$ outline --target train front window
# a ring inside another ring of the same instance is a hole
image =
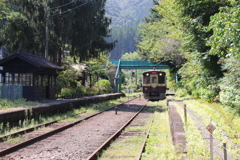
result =
[[[160,84],[164,84],[165,82],[165,78],[164,77],[166,76],[163,75],[161,76],[159,76],[158,83]]]
[[[152,77],[152,83],[157,83],[157,77]]]
[[[146,77],[144,77],[144,79],[143,83],[145,84],[149,84],[150,82],[150,77],[148,76]]]

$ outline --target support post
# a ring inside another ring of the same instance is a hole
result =
[[[211,118],[211,122],[206,128],[210,133],[210,154],[211,160],[213,160],[213,135],[212,135],[214,130],[217,128],[212,124],[212,120]]]
[[[48,47],[49,49],[48,43],[49,45],[49,19],[50,9],[47,9],[46,14],[46,37],[44,38],[46,38],[45,42],[46,40],[45,45],[45,58],[48,59],[48,49],[49,51]]]
[[[117,116],[118,107],[116,105],[115,109],[115,113]]]
[[[213,139],[212,132],[210,132],[210,156],[211,158],[209,159],[213,160]]]
[[[227,154],[226,143],[223,143],[223,148],[224,156],[224,160],[227,160]]]
[[[184,104],[184,114],[185,120],[185,124],[187,124],[187,117],[186,104]]]

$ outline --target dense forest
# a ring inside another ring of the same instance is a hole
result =
[[[150,12],[149,13],[149,8],[153,6],[153,1],[151,0],[120,0],[122,1],[116,0],[107,0],[105,10],[106,8],[106,16],[110,18],[111,18],[112,22],[110,26],[111,30],[111,36],[107,40],[111,42],[115,40],[117,40],[117,42],[115,48],[111,51],[110,51],[112,60],[113,59],[117,59],[121,58],[122,54],[129,52],[132,52],[137,50],[137,45],[136,47],[137,41],[141,40],[140,39],[140,35],[137,29],[139,24],[139,23],[144,22],[144,17],[148,16]]]
[[[240,31],[240,23],[239,19],[240,15],[240,4],[238,0],[234,0],[230,1],[226,0],[219,1],[205,0],[198,1],[186,0],[163,0],[159,1],[155,0],[155,6],[151,10],[151,14],[147,19],[147,24],[141,24],[142,29],[140,31],[142,40],[138,44],[138,48],[137,52],[140,57],[145,60],[151,60],[156,63],[163,61],[172,60],[177,61],[177,66],[171,71],[173,76],[177,73],[181,79],[174,87],[178,89],[178,93],[182,93],[189,94],[196,98],[201,98],[210,102],[217,102],[234,107],[240,111],[240,62],[240,47],[239,43]]]
[[[63,56],[69,55],[80,61],[87,60],[91,58],[96,58],[109,53],[105,51],[111,50],[114,46],[115,41],[107,43],[104,38],[109,36],[109,27],[111,20],[105,16],[105,9],[104,9],[106,0],[94,0],[90,1],[82,0],[42,0],[38,1],[32,0],[24,0],[20,1],[14,0],[0,0],[1,8],[1,26],[0,30],[1,34],[0,41],[9,51],[11,53],[18,50],[26,51],[41,56],[45,55],[46,58],[57,64],[61,65]]]

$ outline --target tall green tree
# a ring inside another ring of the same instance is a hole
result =
[[[9,12],[9,9],[7,5],[7,0],[0,0],[0,20],[1,20],[6,18],[6,14],[7,16]]]
[[[3,25],[7,15],[8,15],[10,10],[7,4],[7,1],[5,0],[0,0],[0,26],[1,26]],[[2,27],[0,27],[0,46],[4,45],[2,43],[3,40],[2,40],[4,33],[2,29]]]
[[[240,32],[239,33],[240,25],[239,19],[240,13],[239,1],[232,0],[230,6],[220,8],[220,12],[211,17],[211,21],[208,29],[213,31],[212,35],[207,42],[207,46],[211,46],[210,53],[211,55],[215,55],[221,58],[220,62],[224,71],[225,76],[221,79],[220,84],[221,91],[219,99],[223,103],[234,107],[238,107],[239,112],[240,110],[240,80],[240,63],[239,65],[240,57],[240,46],[239,42]]]
[[[42,1],[26,0],[21,1],[13,0],[8,1],[19,10],[13,13],[9,16],[7,24],[5,26],[5,38],[4,42],[10,51],[23,50],[36,54],[44,55],[46,40],[46,26],[49,26],[49,59],[55,63],[61,64],[64,51],[69,50],[72,57],[80,57],[80,61],[99,56],[106,53],[105,50],[111,50],[115,43],[107,43],[103,38],[109,36],[109,31],[108,27],[111,22],[111,20],[106,17],[104,7],[106,0],[102,0],[86,1],[82,0],[78,1],[70,0],[40,0]]]
[[[211,20],[211,16],[213,16],[219,12],[219,7],[228,5],[228,1],[225,0],[221,1],[203,0],[199,1],[181,0],[175,0],[175,4],[176,3],[181,14],[182,20],[182,30],[184,34],[189,36],[183,40],[182,50],[185,58],[188,60],[183,66],[179,72],[182,76],[183,87],[185,87],[189,92],[189,93],[195,95],[193,96],[204,98],[209,101],[213,101],[218,94],[219,93],[207,88],[215,88],[211,86],[217,86],[219,80],[223,75],[219,61],[219,57],[216,55],[208,54],[211,47],[206,44],[209,37],[212,37],[213,31],[208,29]],[[205,95],[209,95],[208,97]]]
[[[192,58],[199,59],[199,64],[200,62],[207,71],[208,69],[209,76],[218,78],[222,77],[222,74],[221,67],[218,62],[219,61],[219,57],[214,55],[209,54],[210,46],[206,45],[206,41],[212,34],[212,30],[206,30],[209,25],[211,16],[212,16],[219,12],[219,8],[222,6],[225,6],[229,4],[227,0],[220,1],[206,0],[197,1],[185,0],[175,0],[182,14],[183,18],[182,17],[183,28],[185,33],[189,33],[191,36],[191,40],[184,44],[186,44],[185,48],[189,48],[190,53],[194,54],[196,56],[192,56]]]
[[[138,51],[140,56],[145,60],[150,60],[157,63],[171,60],[175,61],[179,64],[183,63],[184,60],[180,54],[179,48],[181,44],[181,40],[180,38],[181,32],[179,24],[178,26],[180,20],[177,14],[175,14],[179,12],[173,8],[177,8],[174,5],[173,0],[163,0],[158,3],[154,2],[156,3],[155,9],[151,9],[151,13],[150,18],[147,23],[142,23],[140,31],[142,40],[138,44]],[[156,10],[158,11],[156,14]]]
[[[145,19],[146,23],[148,23],[160,20],[162,17],[163,19],[162,15],[160,15],[158,10],[157,10],[156,6],[159,6],[159,1],[157,0],[153,0],[154,7],[152,7],[148,10],[150,10],[150,14],[147,18],[146,16]]]

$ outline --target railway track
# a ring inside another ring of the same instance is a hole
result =
[[[103,117],[115,117],[119,118],[117,122],[112,122],[108,125],[110,126],[115,123],[115,125],[119,123],[123,123],[122,117],[128,117],[134,113],[140,107],[136,103],[137,99],[133,100],[128,103],[122,104],[118,106],[118,112],[116,116],[115,106],[107,111],[102,112],[80,120],[46,133],[34,138],[18,144],[13,146],[10,148],[0,151],[0,156],[3,156],[2,159],[6,158],[7,159],[11,158],[13,159],[17,159],[16,157],[20,157],[19,159],[32,159],[37,158],[33,156],[37,156],[39,159],[39,152],[41,157],[52,158],[56,158],[69,159],[72,154],[67,153],[70,152],[61,147],[65,145],[60,145],[57,139],[60,138],[61,140],[66,139],[65,143],[69,137],[69,133],[62,133],[64,132],[68,132],[68,130],[73,130],[77,131],[81,130],[81,127],[92,126],[86,130],[87,133],[81,133],[81,136],[74,135],[74,137],[80,137],[81,141],[80,140],[77,149],[84,154],[76,153],[73,155],[75,158],[84,157],[81,159],[86,159],[90,154],[88,153],[93,153],[92,148],[96,147],[94,143],[93,144],[85,143],[84,141],[84,137],[94,137],[96,136],[95,132],[101,130],[101,128],[105,128],[107,126],[101,127],[104,123],[101,124],[99,119],[105,119],[104,122],[107,122],[107,119]],[[109,137],[112,133],[114,129],[110,127],[111,128],[105,129],[111,132],[109,133],[102,133],[103,138],[111,139]],[[93,123],[98,123],[99,129],[97,129],[91,125],[89,125]],[[88,150],[81,151],[82,144],[87,146]],[[77,141],[73,140],[70,135],[70,141],[77,144]],[[54,144],[47,144],[55,140],[58,145]],[[96,141],[98,148],[100,143],[97,138]],[[52,151],[58,154],[53,157],[54,153]],[[63,151],[65,156],[65,157],[60,157],[63,156]],[[129,104],[133,106],[129,108]],[[38,147],[46,145],[45,147]],[[38,151],[37,155],[35,151]],[[128,121],[124,123],[129,123]],[[74,132],[70,134],[75,134]],[[27,155],[23,153],[28,153]],[[54,147],[52,146],[57,145]],[[51,154],[48,153],[51,152]]]
[[[0,146],[0,157],[12,152],[15,150],[25,146],[34,142],[38,140],[56,133],[73,126],[83,121],[109,110],[115,109],[116,106],[110,108],[100,112],[86,116],[82,116],[84,117],[74,122],[67,124],[59,122],[67,118],[63,118],[59,120],[56,120],[42,124],[38,125],[34,127],[29,128],[6,135],[0,137],[0,142],[4,142],[5,140],[9,138],[13,138],[25,135],[25,134],[33,132],[40,128],[47,127],[53,125],[54,125],[53,128],[56,128],[51,131],[48,131],[44,133],[43,134],[43,131],[41,135],[36,135],[36,136],[25,141],[11,146],[9,147],[5,147],[5,149],[2,149]],[[128,101],[118,104],[117,106],[121,105],[125,103],[129,103],[127,102],[132,100],[128,100]],[[77,116],[84,113],[79,113],[77,114],[71,116]],[[135,99],[134,97],[133,99]],[[70,117],[66,117],[68,118]]]
[[[153,107],[148,107],[147,105],[143,107],[141,111],[139,111],[132,121],[125,126],[120,132],[121,133],[116,133],[117,137],[113,137],[110,141],[109,147],[105,150],[103,149],[106,147],[101,148],[101,147],[92,154],[87,160],[93,160],[97,159],[101,160],[122,159],[135,159],[140,160],[142,156],[142,153],[146,152],[145,151],[145,147],[147,139],[149,136],[150,130],[155,117],[154,116],[155,111],[156,107],[155,106],[153,111]]]

